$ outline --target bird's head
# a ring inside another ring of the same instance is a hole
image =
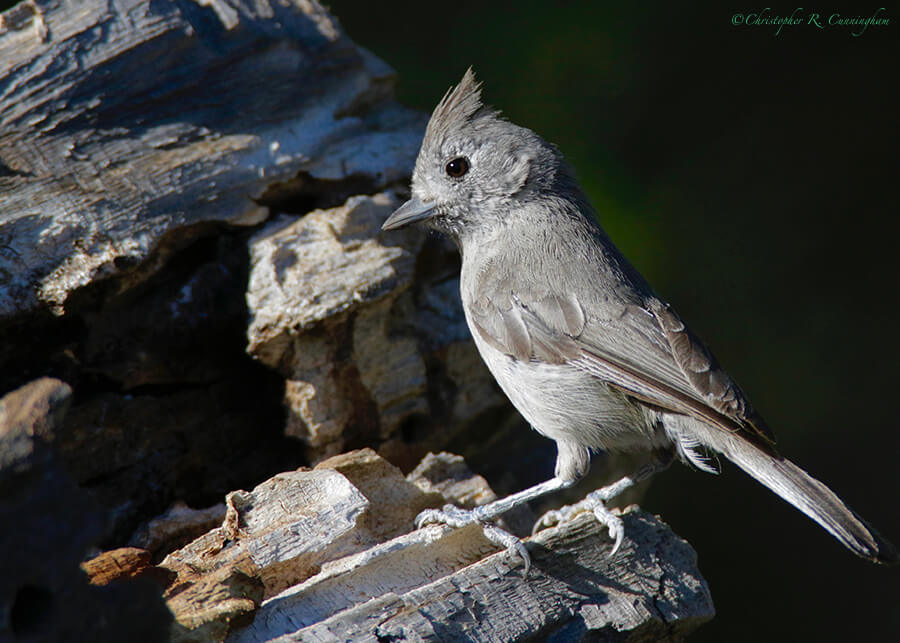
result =
[[[412,177],[411,198],[385,221],[382,229],[391,230],[421,221],[457,240],[468,232],[484,226],[501,226],[517,202],[527,198],[544,184],[557,167],[558,151],[531,131],[502,119],[497,111],[482,104],[480,85],[470,67],[458,85],[447,93],[435,109],[428,124]]]

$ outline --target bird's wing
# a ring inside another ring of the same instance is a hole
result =
[[[643,306],[609,301],[601,308],[605,314],[588,316],[576,296],[552,294],[524,301],[514,292],[500,294],[496,291],[470,301],[469,312],[474,331],[490,346],[518,360],[557,364],[568,363],[593,375],[644,403],[666,410],[696,417],[723,429],[740,434],[770,451],[775,438],[762,419],[753,409],[740,389],[723,370],[701,340],[691,332],[668,305],[656,299],[649,299]]]

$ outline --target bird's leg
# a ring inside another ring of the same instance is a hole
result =
[[[416,526],[420,528],[428,524],[441,523],[457,528],[473,523],[480,523],[487,539],[499,546],[506,548],[510,554],[517,555],[524,560],[526,576],[530,567],[530,558],[523,544],[519,538],[488,522],[512,509],[544,495],[571,486],[575,481],[555,477],[524,490],[470,510],[466,510],[449,504],[440,509],[429,509],[422,512],[416,518]]]
[[[647,479],[656,473],[666,469],[672,462],[671,453],[663,457],[659,457],[639,469],[633,474],[626,476],[611,484],[591,492],[581,501],[572,505],[567,505],[555,510],[548,511],[534,525],[533,534],[545,528],[568,521],[578,514],[591,511],[600,523],[607,526],[610,536],[614,540],[614,545],[609,555],[614,555],[621,545],[624,535],[624,525],[621,519],[613,513],[606,507],[606,503],[626,490]]]

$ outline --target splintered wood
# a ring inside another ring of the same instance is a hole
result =
[[[177,620],[174,638],[184,640],[276,641],[365,640],[506,640],[555,635],[575,640],[608,634],[612,640],[678,640],[714,614],[708,587],[697,569],[695,552],[656,518],[633,507],[624,512],[626,539],[615,557],[609,557],[610,541],[603,527],[587,514],[525,540],[534,565],[525,579],[521,560],[489,543],[477,525],[456,529],[438,525],[414,531],[413,519],[420,510],[450,502],[485,502],[494,496],[482,477],[460,474],[461,460],[448,454],[431,455],[408,477],[370,450],[361,450],[323,461],[317,468],[280,474],[249,491],[231,495],[225,522],[166,558],[160,566],[178,575],[166,594]],[[436,478],[435,471],[454,475],[449,483]]]

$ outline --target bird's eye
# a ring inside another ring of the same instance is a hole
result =
[[[454,178],[460,178],[468,172],[469,168],[469,161],[464,157],[457,157],[448,162],[445,168],[447,175]]]

